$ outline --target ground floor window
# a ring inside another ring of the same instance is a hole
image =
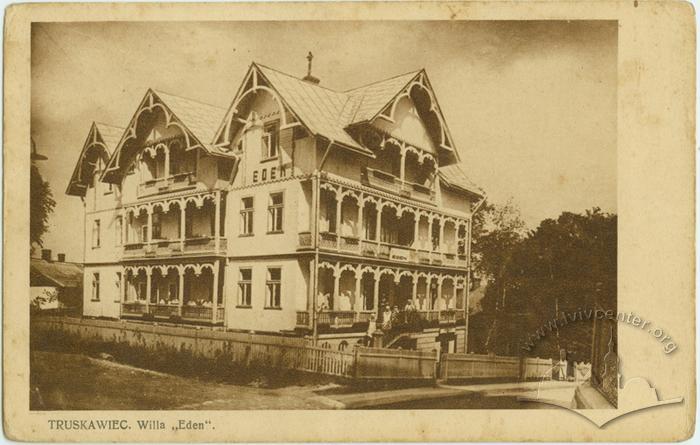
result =
[[[267,287],[266,304],[267,308],[281,308],[281,268],[268,268],[267,273],[266,289]]]
[[[99,301],[100,299],[100,274],[98,273],[93,273],[92,286],[92,293],[91,297],[92,301]]]
[[[251,307],[252,280],[252,269],[248,268],[244,269],[240,269],[239,274],[239,280],[238,284],[239,286],[238,305],[242,307]]]

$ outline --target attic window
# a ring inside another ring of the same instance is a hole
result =
[[[278,156],[279,140],[279,121],[277,120],[265,124],[264,128],[262,149],[263,149],[262,158],[263,160],[276,158]]]

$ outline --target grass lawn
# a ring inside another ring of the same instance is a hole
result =
[[[83,355],[58,352],[32,351],[30,364],[31,374],[31,410],[131,410],[186,409],[309,409],[328,408],[313,400],[312,387],[292,387],[277,389],[268,389],[227,384],[181,377],[145,370],[103,360],[99,360]]]

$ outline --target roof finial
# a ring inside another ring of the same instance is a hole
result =
[[[309,52],[306,58],[307,58],[308,62],[308,67],[307,76],[310,77],[311,77],[313,55],[311,51],[309,51]]]
[[[318,84],[320,81],[319,79],[311,75],[312,67],[312,61],[314,56],[313,55],[311,51],[309,51],[307,57],[306,57],[308,61],[308,67],[307,74],[303,79],[303,80],[314,84]]]

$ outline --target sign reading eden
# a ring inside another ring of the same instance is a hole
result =
[[[270,181],[273,181],[277,179],[287,177],[287,166],[275,166],[277,165],[265,168],[257,169],[253,171],[252,182],[254,183]]]

